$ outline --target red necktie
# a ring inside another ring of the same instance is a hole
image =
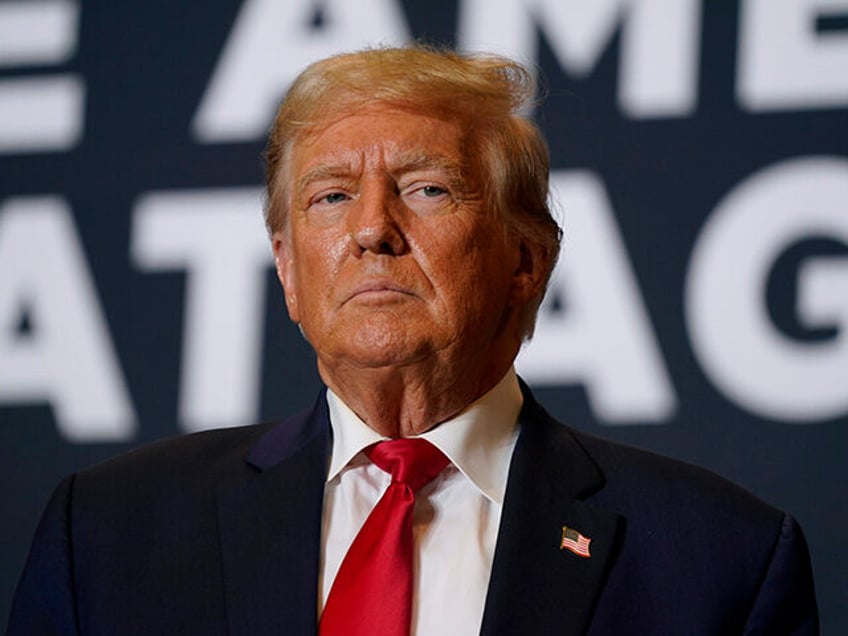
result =
[[[379,443],[365,451],[372,462],[392,476],[392,482],[367,519],[348,550],[334,581],[319,623],[319,636],[408,636],[411,622],[413,582],[413,546],[412,523],[415,492],[433,479],[448,464],[448,459],[435,447],[424,439],[397,439]]]

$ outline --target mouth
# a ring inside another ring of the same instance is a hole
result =
[[[353,291],[348,295],[344,302],[346,303],[352,301],[374,303],[384,303],[399,300],[410,297],[415,296],[414,292],[407,287],[391,281],[369,281],[355,287]]]

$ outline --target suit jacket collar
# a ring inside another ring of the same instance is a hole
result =
[[[272,428],[259,439],[251,449],[247,457],[247,463],[261,471],[269,470],[281,462],[286,460],[309,445],[310,442],[320,438],[328,449],[330,434],[330,426],[326,393],[326,389],[322,389],[312,409],[287,419]]]
[[[593,507],[585,500],[605,484],[602,473],[571,430],[550,418],[522,382],[525,403],[519,416],[521,431],[512,460],[481,632],[485,635],[515,633],[573,635],[585,633],[611,561],[620,517]],[[323,495],[330,441],[329,415],[323,391],[312,411],[279,424],[262,436],[247,456],[247,470],[239,479],[223,481],[218,490],[219,518],[228,620],[231,634],[315,634]],[[563,524],[591,538],[589,559],[560,548]]]
[[[218,516],[229,633],[249,635],[315,634],[317,621],[317,597],[324,485],[329,445],[329,421],[324,392],[311,412],[285,420],[262,436],[249,453],[244,471],[235,479],[229,477],[218,486]]]
[[[526,385],[521,386],[526,400],[520,416],[521,431],[511,465],[481,632],[485,635],[512,633],[574,635],[585,633],[611,562],[619,521],[618,515],[592,507],[585,500],[604,485],[603,475],[571,430],[552,419],[536,402]],[[589,558],[581,557],[566,549],[561,549],[562,529],[566,525],[591,539]]]

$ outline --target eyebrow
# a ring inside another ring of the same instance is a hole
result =
[[[327,179],[349,179],[353,171],[351,165],[339,164],[321,164],[310,169],[297,180],[295,186],[295,192],[303,192],[311,183]]]
[[[467,171],[462,163],[441,154],[436,154],[412,151],[413,152],[401,153],[398,158],[397,165],[392,171],[392,174],[404,174],[424,170],[438,170],[446,173],[449,179],[456,182],[461,182]]]
[[[394,165],[389,172],[394,176],[425,170],[438,170],[445,173],[449,181],[453,184],[459,184],[464,183],[467,169],[463,164],[442,154],[437,154],[418,151],[400,152],[393,160]],[[307,171],[295,182],[296,192],[302,192],[311,184],[317,181],[329,179],[350,179],[355,171],[352,162],[343,162],[317,165]]]

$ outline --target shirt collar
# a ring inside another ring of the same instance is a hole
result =
[[[421,435],[442,451],[451,461],[477,488],[485,496],[496,504],[502,504],[505,491],[509,465],[518,434],[517,419],[523,402],[523,398],[515,372],[511,367],[498,384],[459,414]],[[332,390],[327,389],[327,398],[333,435],[332,453],[327,481],[336,477],[358,453],[372,444],[388,438],[382,436],[365,424]]]

